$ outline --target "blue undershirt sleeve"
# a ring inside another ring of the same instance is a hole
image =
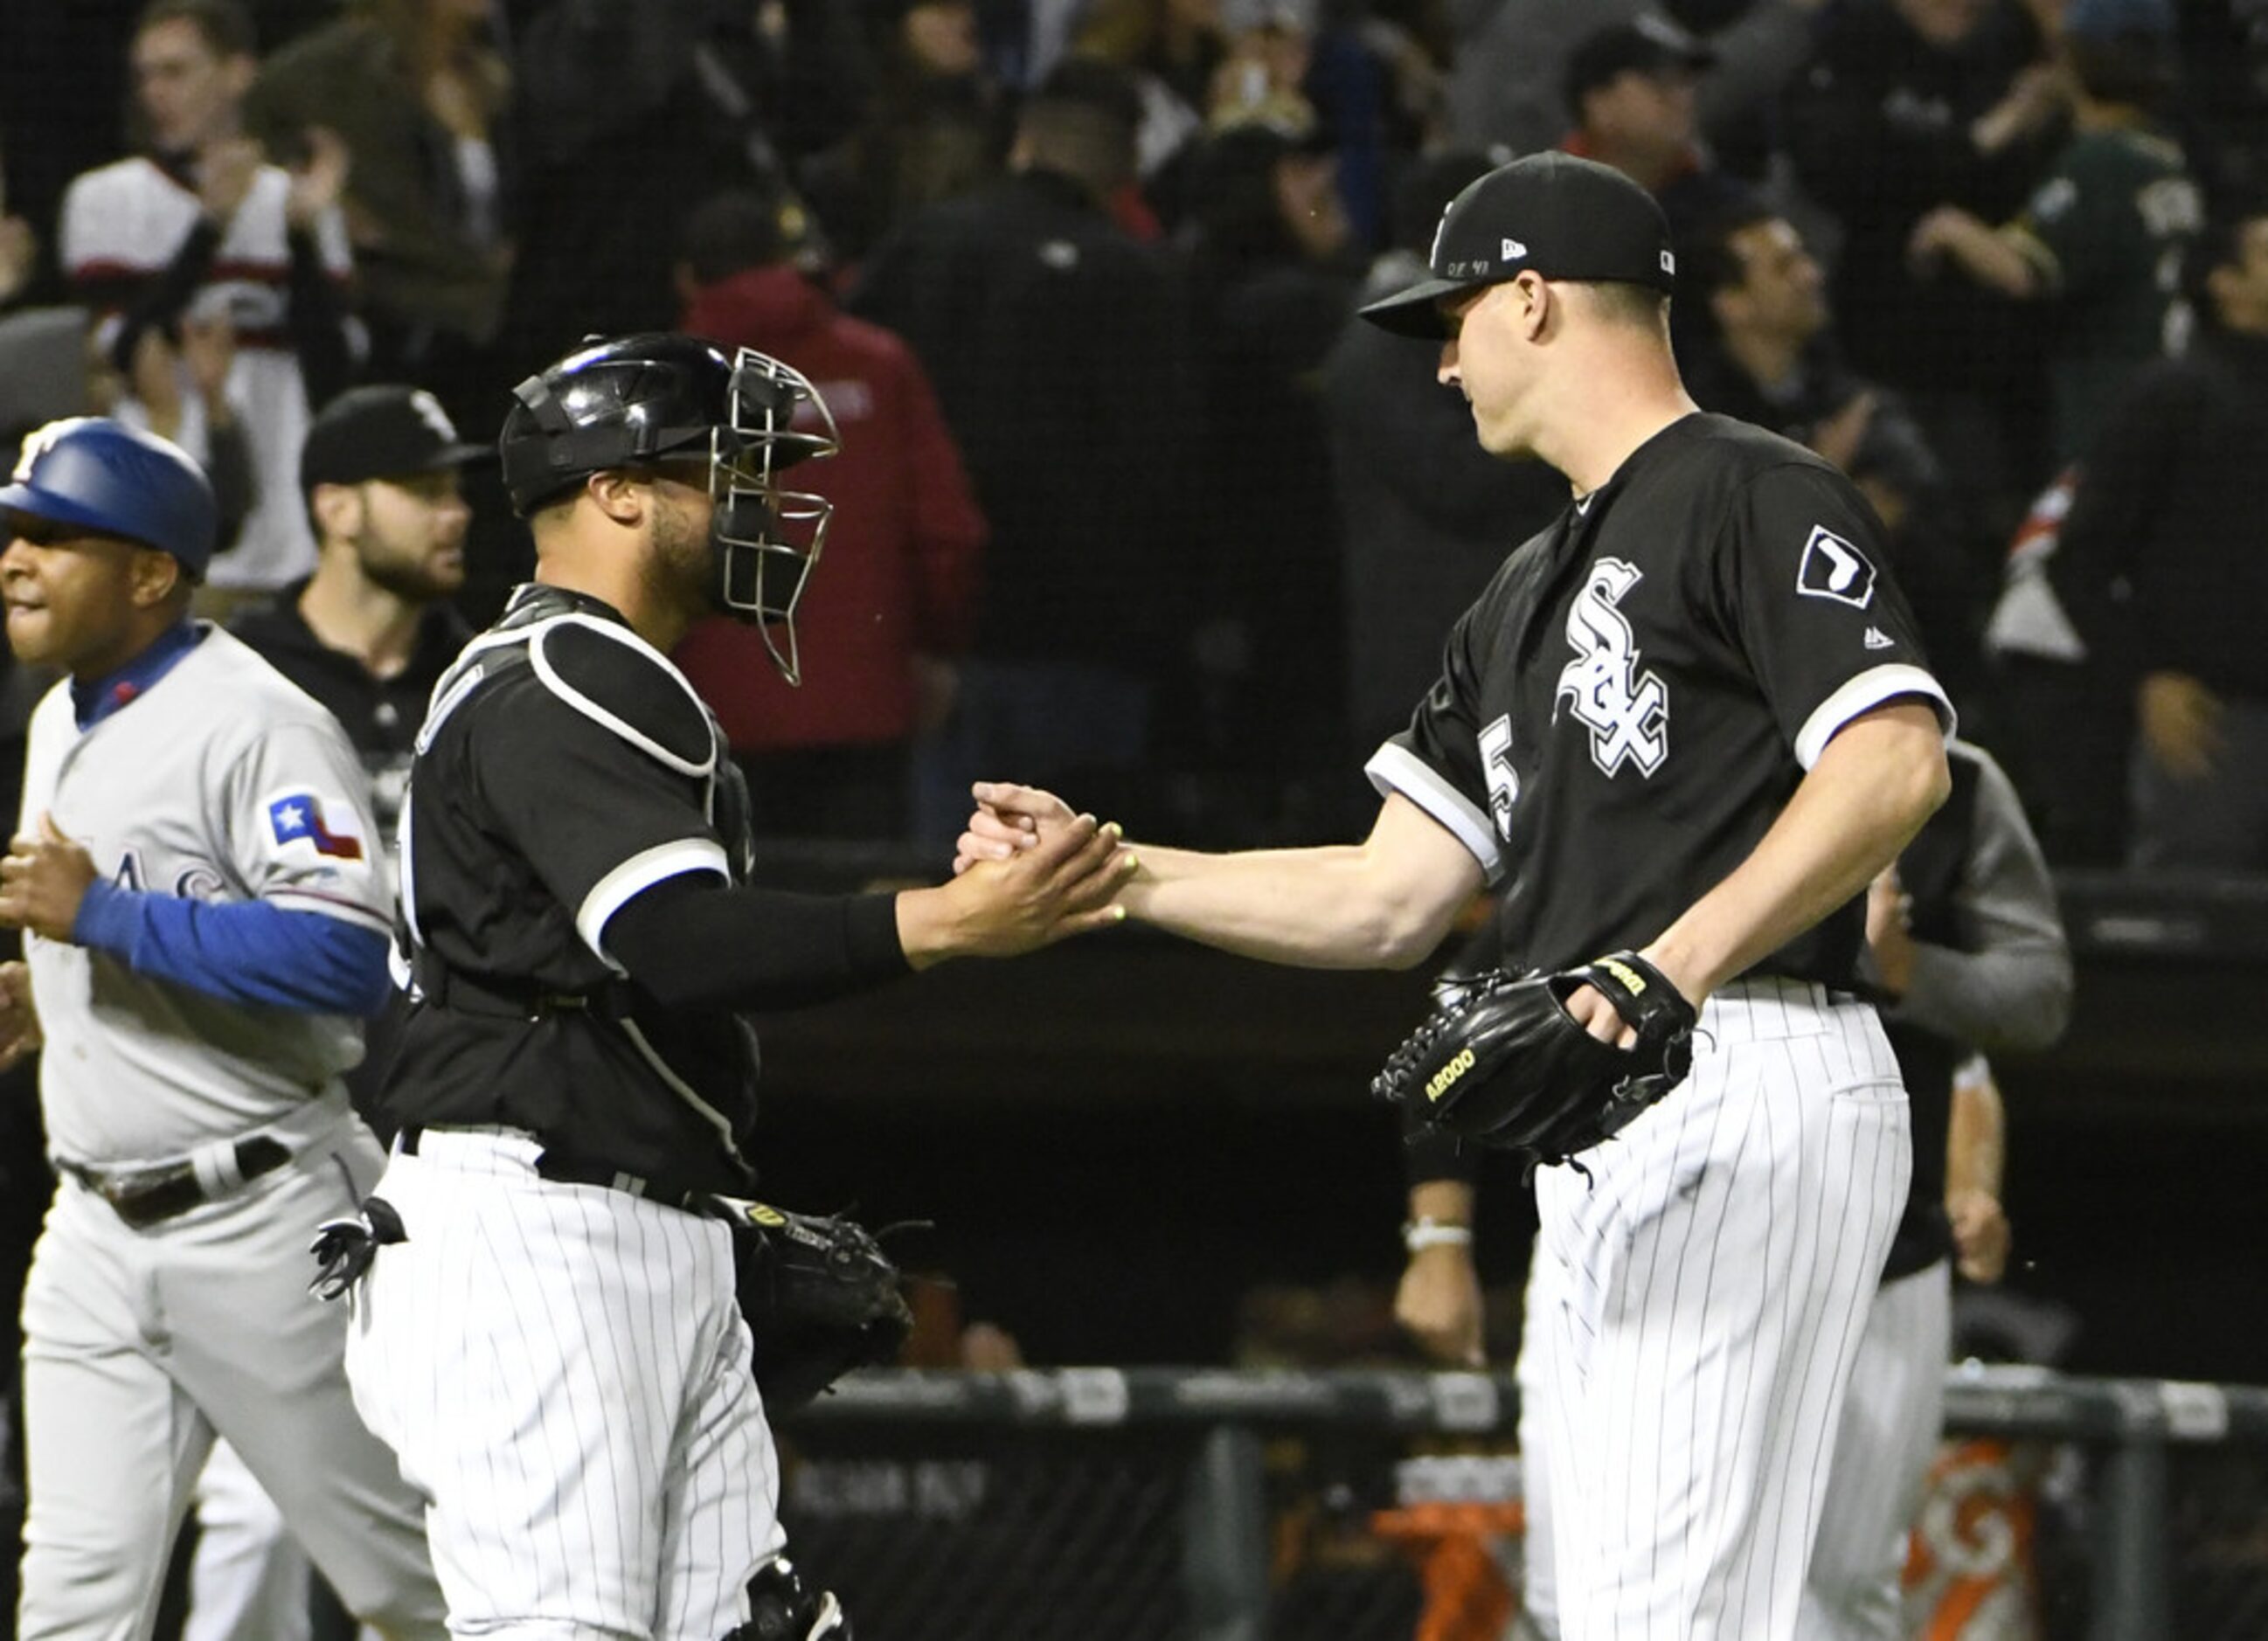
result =
[[[136,974],[163,979],[232,1003],[263,1005],[305,1012],[368,1016],[382,1007],[390,991],[387,938],[377,931],[319,913],[291,910],[259,900],[217,903],[127,889],[99,880],[89,886],[74,922],[72,941],[119,959]]]

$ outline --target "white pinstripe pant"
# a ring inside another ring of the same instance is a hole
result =
[[[750,1339],[736,1304],[730,1237],[725,1225],[603,1187],[555,1183],[536,1176],[537,1141],[508,1132],[424,1131],[416,1154],[394,1156],[378,1191],[400,1211],[409,1240],[384,1247],[355,1292],[346,1366],[364,1419],[400,1455],[404,1478],[428,1498],[428,1532],[454,1633],[548,1641],[714,1641],[748,1617],[745,1585],[761,1563],[780,1549],[777,1461],[750,1372]]]
[[[1805,1573],[1851,1367],[1911,1171],[1908,1112],[1896,1064],[1870,1005],[1834,1002],[1817,986],[1762,980],[1734,982],[1705,1005],[1691,1078],[1619,1136],[1580,1158],[1593,1180],[1565,1166],[1538,1174],[1539,1257],[1555,1264],[1537,1283],[1552,1362],[1542,1376],[1559,1618],[1565,1641],[1764,1641],[1795,1636]]]

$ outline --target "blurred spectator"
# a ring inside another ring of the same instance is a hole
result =
[[[299,465],[300,495],[316,529],[320,552],[314,574],[232,623],[237,636],[337,717],[370,777],[372,808],[391,857],[415,740],[436,682],[472,634],[449,603],[465,580],[464,547],[470,514],[460,485],[463,469],[494,460],[492,449],[463,442],[435,395],[407,386],[383,384],[352,388],[326,405],[311,427]]]
[[[843,0],[771,0],[724,7],[711,0],[543,0],[513,35],[514,122],[522,176],[522,229],[500,352],[516,362],[558,357],[589,333],[622,334],[666,328],[677,313],[673,227],[713,192],[775,175],[784,164],[838,143],[858,120],[858,91],[865,83],[859,8]]]
[[[1577,117],[1565,98],[1564,79],[1572,50],[1587,33],[1646,16],[1663,21],[1663,13],[1641,0],[1451,0],[1465,24],[1450,77],[1449,99],[1455,137],[1475,144],[1505,144],[1516,152],[1536,151],[1559,142]],[[1702,128],[1719,148],[1737,144],[1760,168],[1763,117],[1786,83],[1807,64],[1815,17],[1828,0],[1740,0],[1705,5],[1687,1],[1668,6],[1670,16],[1706,37],[1714,63],[1701,80],[1697,99]]]
[[[1697,309],[1683,363],[1690,389],[1701,407],[1760,424],[1810,446],[1850,475],[1881,516],[1895,555],[1898,583],[1911,607],[1933,671],[1964,713],[1978,697],[1983,617],[1997,585],[1998,557],[1970,553],[1949,513],[1941,467],[1925,434],[1896,394],[1858,375],[1843,361],[1832,330],[1822,271],[1793,224],[1754,202],[1715,220],[1690,241],[1682,274]]]
[[[2131,680],[2139,734],[2134,749],[2132,863],[2143,867],[2248,871],[2268,869],[2268,654],[2257,634],[2268,601],[2268,562],[2244,526],[2268,514],[2268,209],[2255,208],[2210,224],[2192,254],[2200,332],[2189,355],[2146,366],[2110,411],[2086,460],[2050,572],[2101,680],[2115,690]]]
[[[1581,38],[1566,62],[1564,92],[1573,126],[1562,145],[1566,151],[1613,166],[1652,193],[1668,220],[1674,247],[1690,246],[1706,223],[1746,202],[1750,190],[1717,168],[1698,145],[1697,115],[1699,76],[1716,61],[1713,53],[1690,33],[1662,18],[1644,14],[1626,23],[1613,24]],[[1690,283],[1681,277],[1679,295],[1687,299],[1672,306],[1672,324],[1681,330],[1694,306]]]
[[[1798,176],[1819,202],[1837,215],[1845,237],[1833,277],[1834,306],[1852,364],[1871,377],[1904,390],[1970,505],[2005,540],[2007,519],[2038,477],[2040,428],[2011,422],[2039,401],[2037,330],[2014,300],[1967,282],[1919,276],[1904,254],[1916,223],[1938,206],[1956,205],[1989,222],[2007,217],[2029,193],[2059,134],[2066,100],[2060,75],[2046,62],[2035,18],[2014,0],[1834,0],[1822,17],[1816,60],[1789,100],[1788,138]]]
[[[1137,163],[1139,174],[1151,177],[1203,130],[1217,72],[1226,55],[1226,36],[1221,22],[1221,0],[1091,0],[1073,43],[1077,54],[1116,65],[1131,75],[1141,99]]]
[[[1337,562],[1337,522],[1319,388],[1322,362],[1347,325],[1360,271],[1334,185],[1334,154],[1314,131],[1311,114],[1301,129],[1248,121],[1211,136],[1192,157],[1185,233],[1191,265],[1202,386],[1211,425],[1236,430],[1234,438],[1208,439],[1200,482],[1211,544],[1197,584],[1203,611],[1195,676],[1203,688],[1202,753],[1213,777],[1212,796],[1229,808],[1208,820],[1208,829],[1255,837],[1280,836],[1284,803],[1313,805],[1306,777],[1344,766],[1343,628]]]
[[[1403,100],[1392,79],[1401,58],[1380,56],[1343,15],[1344,8],[1328,10],[1317,0],[1223,0],[1222,15],[1228,39],[1228,55],[1216,72],[1208,107],[1208,123],[1214,131],[1254,122],[1303,132],[1314,127],[1336,156],[1335,188],[1355,241],[1367,248],[1382,239],[1384,182],[1389,144],[1397,142],[1412,149],[1432,133],[1414,129],[1389,131],[1389,120]]]
[[[842,144],[801,168],[803,191],[837,254],[851,262],[909,213],[969,191],[997,174],[1004,137],[1001,97],[981,50],[974,0],[857,0],[866,16],[872,74],[867,110],[859,126]]]
[[[2054,453],[2058,460],[2075,460],[2088,444],[2108,407],[2136,368],[2165,350],[2169,316],[2178,291],[2183,249],[2203,219],[2202,202],[2179,146],[2155,121],[2173,86],[2172,11],[2167,0],[2071,0],[2057,48],[2073,90],[2074,133],[2021,214],[1996,229],[1955,204],[1937,207],[1914,224],[1907,256],[1925,275],[1942,267],[2015,299],[2053,304],[2049,362]]]
[[[30,223],[22,217],[5,213],[5,174],[0,170],[0,311],[11,305],[28,291],[38,269],[39,238]]]
[[[1347,717],[1353,747],[1363,758],[1401,728],[1440,671],[1440,637],[1478,596],[1513,545],[1550,522],[1567,504],[1565,482],[1542,463],[1505,464],[1479,448],[1463,396],[1437,380],[1440,345],[1359,323],[1344,327],[1322,366],[1322,396],[1337,509],[1345,617]],[[1440,216],[1459,190],[1492,168],[1489,158],[1476,151],[1456,151],[1413,165],[1395,189],[1393,247],[1373,264],[1357,303],[1405,289],[1426,275],[1426,257]]]
[[[1157,683],[1177,668],[1189,570],[1197,408],[1181,287],[1170,265],[1114,225],[1104,203],[1132,174],[1139,99],[1123,75],[1099,63],[1064,62],[1022,108],[1006,180],[916,215],[874,253],[852,298],[852,310],[902,334],[927,367],[992,527],[979,629],[950,721],[925,759],[931,805],[916,815],[917,835],[943,843],[959,834],[970,781],[998,769],[1030,770],[1032,780],[1079,780],[1112,815],[1153,813],[1154,784],[1142,779]]]
[[[311,131],[301,165],[290,171],[267,162],[242,129],[241,105],[256,68],[250,26],[237,0],[155,0],[143,11],[131,45],[136,111],[150,151],[81,175],[64,198],[60,256],[77,294],[104,317],[98,338],[126,385],[114,415],[139,425],[178,413],[176,441],[218,472],[204,414],[212,386],[199,375],[220,372],[227,408],[243,424],[254,491],[233,544],[213,557],[208,585],[227,595],[270,590],[309,570],[314,545],[296,499],[295,470],[310,403],[344,386],[352,366],[339,291],[351,267],[339,200],[348,169],[343,147],[326,130]]]
[[[99,344],[90,347],[85,372],[87,408],[99,415],[122,415],[196,454],[214,489],[217,518],[217,540],[233,540],[242,529],[258,489],[251,443],[226,390],[236,355],[234,330],[225,315],[180,320],[177,348],[155,328],[140,333],[122,373]]]
[[[482,349],[497,333],[512,254],[509,228],[512,179],[504,114],[510,84],[504,63],[485,36],[490,0],[351,0],[342,16],[268,58],[247,101],[247,121],[276,153],[292,153],[313,127],[338,132],[352,159],[345,203],[372,338],[371,369],[379,376],[423,380],[451,401],[492,386]]]
[[[906,835],[911,737],[935,730],[946,716],[974,620],[978,562],[986,527],[925,374],[909,348],[885,329],[845,316],[797,265],[807,220],[791,195],[778,190],[722,194],[698,209],[681,233],[681,329],[732,348],[753,347],[805,373],[830,408],[843,438],[841,454],[796,480],[836,505],[823,556],[798,607],[799,644],[812,688],[790,688],[767,659],[759,630],[723,618],[696,623],[674,658],[717,713],[736,759],[743,764],[760,830],[791,836],[895,838]]]

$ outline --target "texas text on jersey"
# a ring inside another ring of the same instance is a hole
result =
[[[1673,423],[1637,450],[1609,481],[1517,550],[1449,636],[1442,675],[1404,732],[1374,754],[1366,771],[1381,791],[1400,791],[1465,842],[1495,879],[1513,874],[1498,903],[1506,951],[1513,967],[1554,971],[1613,950],[1642,947],[1750,854],[1838,727],[1896,696],[1926,697],[1950,725],[1951,710],[1924,663],[1908,609],[1886,575],[1880,526],[1840,475],[1801,446],[1730,418],[1695,414]],[[1755,972],[1848,987],[1863,936],[1862,903],[1856,900],[1759,964]]]
[[[678,673],[601,602],[551,586],[527,585],[439,681],[418,743],[400,837],[402,899],[416,997],[379,1102],[379,1120],[400,1129],[504,1123],[542,1137],[549,1167],[599,1163],[682,1189],[744,1191],[753,1179],[740,1151],[754,1117],[755,1036],[729,1012],[670,1013],[627,984],[595,944],[610,915],[644,889],[688,871],[743,879],[749,850],[745,791],[705,709]]]

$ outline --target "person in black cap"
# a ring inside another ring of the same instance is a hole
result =
[[[468,464],[493,460],[493,452],[464,442],[433,394],[405,385],[375,385],[352,388],[332,400],[316,418],[301,453],[299,482],[320,550],[316,572],[234,622],[235,634],[337,717],[364,763],[382,835],[392,844],[415,736],[434,684],[471,633],[449,601],[465,582],[465,539],[470,519],[459,477]]]
[[[1753,195],[1746,184],[1719,168],[1698,140],[1698,89],[1701,74],[1717,61],[1712,49],[1677,26],[1649,12],[1600,28],[1580,40],[1568,59],[1563,87],[1572,126],[1561,145],[1568,152],[1610,165],[1645,188],[1664,211],[1674,246],[1689,247],[1709,222],[1748,202]],[[1702,305],[1683,287],[1677,311],[1680,320]]]
[[[1792,1637],[1850,1365],[1906,1194],[1912,1160],[1905,1093],[1874,1008],[1857,994],[1866,889],[1946,797],[1948,710],[1888,571],[1880,525],[1846,477],[1792,440],[1695,409],[1670,352],[1667,304],[1676,266],[1659,206],[1612,168],[1558,152],[1529,157],[1482,176],[1450,203],[1433,239],[1428,276],[1360,310],[1373,323],[1440,340],[1440,379],[1464,394],[1482,447],[1502,458],[1539,457],[1567,477],[1574,497],[1552,525],[1518,548],[1448,636],[1437,682],[1366,769],[1384,802],[1360,845],[1214,856],[1145,845],[1116,901],[1132,916],[1249,957],[1315,967],[1413,966],[1433,953],[1474,894],[1492,885],[1506,969],[1567,975],[1605,953],[1627,953],[1700,1011],[1690,1077],[1604,1144],[1534,1174],[1541,1229],[1536,1328],[1563,1635],[1573,1641],[1661,1634]],[[984,783],[959,852],[972,865],[1073,828],[1073,812],[1049,792]],[[1594,1037],[1627,1045],[1636,1035],[1602,993],[1571,979],[1565,1008]]]

